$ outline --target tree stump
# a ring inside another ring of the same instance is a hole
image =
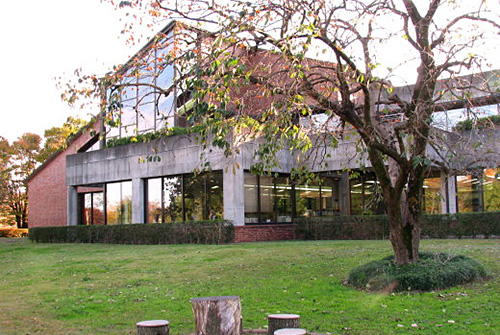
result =
[[[240,298],[237,296],[216,296],[212,297],[192,298],[191,300],[196,326],[196,335],[241,335],[241,307]]]
[[[306,335],[307,333],[305,329],[295,328],[283,328],[285,329],[280,329],[275,331],[274,334],[275,335]]]
[[[300,328],[300,316],[296,314],[272,314],[268,316],[268,335],[273,335],[276,330],[287,328]]]
[[[136,324],[137,326],[137,335],[169,335],[169,321],[165,320],[150,320],[146,321],[143,321]]]

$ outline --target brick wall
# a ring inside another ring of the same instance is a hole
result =
[[[238,243],[247,242],[269,241],[290,240],[295,240],[295,225],[291,224],[287,224],[285,225],[262,225],[240,226],[235,226],[235,238],[234,242]]]
[[[65,150],[51,157],[32,175],[28,181],[28,198],[29,204],[28,213],[29,227],[58,226],[63,226],[67,225],[67,204],[66,167],[66,156],[78,152],[76,151],[91,139],[88,131],[83,131],[80,135],[71,142]]]

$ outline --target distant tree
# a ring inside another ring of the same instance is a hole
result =
[[[32,133],[25,133],[14,142],[10,148],[11,155],[10,162],[10,179],[7,186],[7,193],[5,201],[15,219],[16,224],[18,228],[28,228],[28,209],[27,186],[26,179],[34,170],[39,162],[41,138],[39,135]]]
[[[8,194],[9,185],[10,179],[10,175],[11,169],[9,164],[11,155],[11,149],[8,140],[0,136],[0,225],[13,225],[15,221],[10,210],[10,208],[5,201]]]
[[[62,126],[58,127],[53,127],[44,131],[44,144],[37,159],[39,161],[43,162],[53,154],[58,151],[66,148],[68,140],[74,135],[83,127],[87,124],[87,121],[79,118],[72,117],[68,117],[66,121]]]

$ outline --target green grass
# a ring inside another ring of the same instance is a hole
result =
[[[499,334],[500,294],[500,240],[426,240],[422,242],[422,251],[439,251],[470,256],[482,262],[493,280],[436,292],[422,293],[377,294],[360,292],[342,285],[350,270],[356,266],[392,254],[388,241],[324,241],[264,243],[213,246],[209,245],[172,245],[34,244],[24,239],[0,239],[0,335],[35,334],[136,334],[135,322],[151,319],[166,319],[171,322],[171,335],[178,335],[193,332],[194,323],[189,299],[193,297],[220,295],[236,295],[241,296],[245,329],[263,328],[266,324],[266,315],[279,312],[301,314],[302,327],[314,332],[337,334],[408,334],[420,332],[424,334]]]

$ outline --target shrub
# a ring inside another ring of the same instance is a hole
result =
[[[0,228],[0,239],[1,237],[10,238],[19,238],[28,236],[28,229],[8,228]]]
[[[385,239],[389,237],[388,220],[386,215],[361,215],[359,216],[341,216],[321,217],[301,218],[296,220],[296,234],[300,239],[313,240],[340,239]],[[493,236],[500,236],[500,212],[475,212],[472,213],[438,214],[428,215],[424,215],[421,230],[422,237],[432,238],[463,237],[482,237],[487,238]]]
[[[29,238],[35,242],[72,243],[104,243],[127,244],[177,244],[184,243],[213,244],[228,243],[234,241],[234,227],[230,222],[224,221],[200,221],[196,222],[185,222],[166,224],[140,224],[97,226],[38,227],[30,229]]]
[[[481,129],[490,128],[494,128],[500,125],[500,115],[491,115],[489,116],[483,117],[475,119],[476,120],[469,119],[457,122],[455,126],[455,130],[471,130],[474,128]]]
[[[444,253],[433,253],[421,252],[419,262],[402,266],[397,266],[393,261],[395,256],[389,256],[381,260],[371,262],[358,267],[351,271],[346,282],[350,285],[360,289],[371,291],[405,291],[409,290],[422,291],[428,291],[438,289],[442,289],[476,281],[486,277],[486,272],[483,266],[477,261],[471,258],[464,256],[450,256]]]

